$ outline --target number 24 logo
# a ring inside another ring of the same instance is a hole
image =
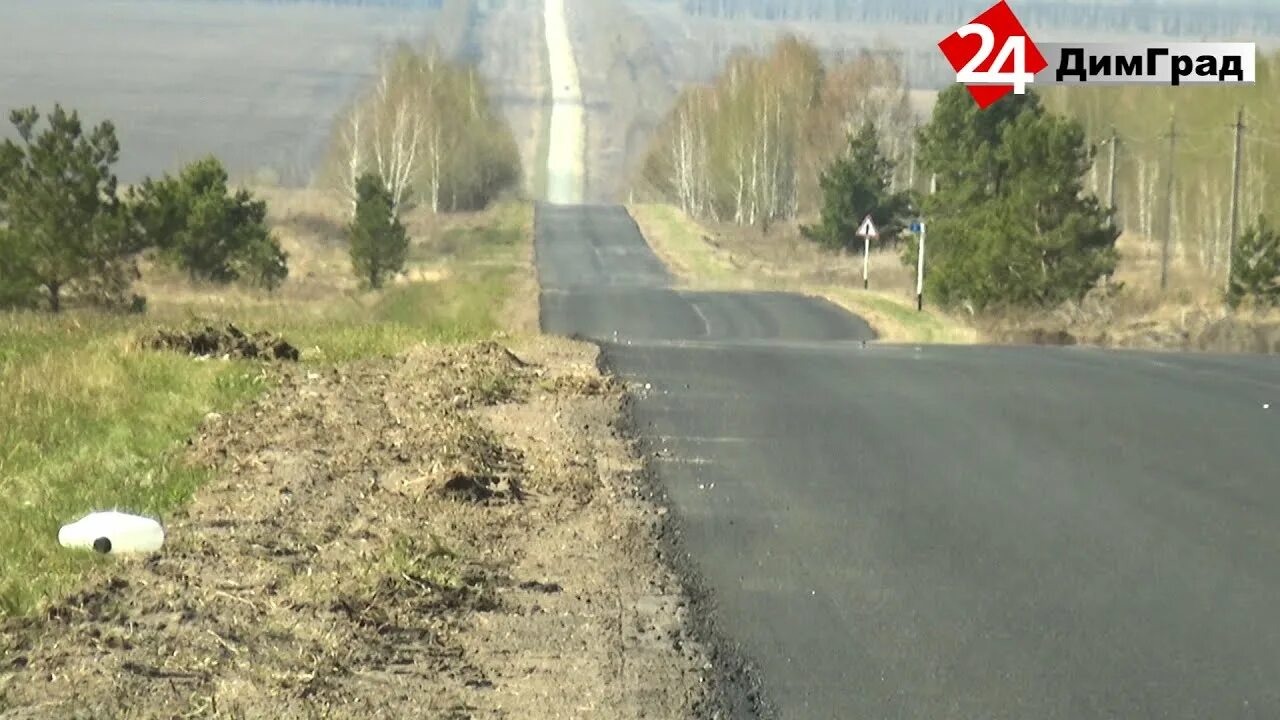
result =
[[[956,31],[959,36],[968,37],[975,34],[979,36],[981,43],[979,50],[957,73],[957,82],[968,85],[1012,85],[1016,94],[1025,94],[1027,84],[1034,82],[1034,74],[1027,71],[1026,52],[1026,36],[1018,35],[1008,37],[988,70],[978,70],[990,58],[995,47],[995,35],[991,28],[982,23],[970,23]],[[1009,72],[1001,70],[1012,55],[1013,67]]]

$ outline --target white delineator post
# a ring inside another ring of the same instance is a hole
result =
[[[926,233],[926,223],[922,222],[918,224],[920,228],[919,237],[917,271],[917,310],[922,312],[923,306],[923,289]]]
[[[863,270],[864,290],[869,288],[869,242],[870,238],[868,235],[864,235],[864,265]]]
[[[864,290],[869,288],[869,242],[871,237],[878,237],[878,232],[875,227],[870,215],[867,215],[862,222],[857,230],[856,234],[864,239],[864,266],[863,268]]]

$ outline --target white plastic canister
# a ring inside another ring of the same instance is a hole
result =
[[[73,523],[63,526],[59,532],[59,542],[63,547],[79,549],[91,549],[101,553],[148,553],[158,551],[164,543],[164,531],[159,522],[150,518],[113,511],[92,513]]]

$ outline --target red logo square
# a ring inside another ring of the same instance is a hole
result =
[[[1034,74],[1046,68],[1048,63],[1036,47],[1005,0],[1000,1],[972,20],[971,24],[986,26],[995,37],[995,49],[975,69],[981,72],[1004,72],[1025,71]],[[959,72],[981,51],[982,39],[974,34],[963,38],[957,30],[941,41],[938,46],[954,69]],[[977,103],[983,110],[1014,90],[1013,85],[970,85],[966,88]],[[1010,54],[999,67],[995,67],[1000,50],[1009,39],[1016,37],[1025,38],[1025,68],[1016,67],[1015,55]]]

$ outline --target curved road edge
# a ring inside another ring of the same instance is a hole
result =
[[[657,531],[660,559],[679,582],[688,605],[686,630],[693,639],[702,645],[711,664],[710,685],[707,692],[706,705],[698,709],[701,717],[710,720],[776,720],[778,714],[768,695],[762,673],[750,654],[725,626],[717,609],[715,592],[705,578],[684,540],[684,520],[678,507],[665,488],[655,460],[660,449],[646,435],[634,411],[637,397],[628,389],[619,417],[617,431],[634,444],[642,459],[642,471],[635,482],[649,504],[659,509],[661,518]],[[597,354],[597,369],[604,376],[623,377],[611,358],[609,343],[594,341],[601,351]]]

